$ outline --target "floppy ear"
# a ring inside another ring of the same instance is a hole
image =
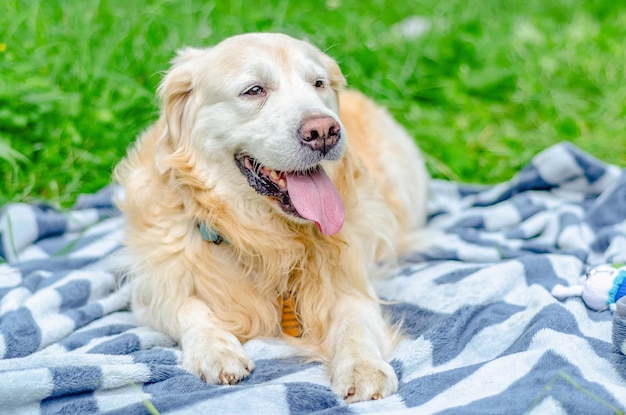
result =
[[[342,73],[340,68],[336,61],[327,55],[323,53],[323,62],[326,67],[328,71],[330,84],[331,89],[334,91],[337,101],[339,101],[339,91],[344,88],[347,84],[346,80]]]
[[[336,61],[329,57],[328,58],[328,62],[327,66],[329,71],[329,76],[331,88],[336,92],[338,92],[347,85],[347,81],[343,75],[339,66]]]
[[[178,51],[177,55],[172,61],[172,67],[166,74],[159,86],[157,92],[160,99],[162,116],[165,118],[167,125],[167,130],[164,139],[175,148],[180,142],[180,138],[190,131],[193,114],[190,107],[190,102],[195,88],[194,81],[196,78],[195,74],[197,66],[196,62],[205,52],[205,50],[193,48],[186,48]]]

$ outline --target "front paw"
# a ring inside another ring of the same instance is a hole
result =
[[[333,391],[344,398],[348,403],[381,399],[396,393],[398,388],[398,380],[394,370],[388,363],[381,359],[375,358],[367,359],[347,359],[343,361],[336,361],[333,370],[331,381]]]
[[[237,338],[230,333],[208,334],[200,329],[194,332],[185,334],[181,340],[183,355],[182,365],[184,369],[197,376],[207,383],[214,384],[228,384],[233,385],[248,376],[256,365],[249,357]]]

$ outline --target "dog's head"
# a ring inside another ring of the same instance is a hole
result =
[[[338,90],[346,83],[335,61],[310,44],[279,34],[246,34],[227,39],[212,48],[204,49],[187,48],[180,52],[159,88],[163,111],[168,127],[164,139],[172,149],[186,149],[194,153],[195,164],[203,173],[206,184],[227,197],[237,191],[253,203],[270,203],[291,221],[313,220],[324,234],[334,234],[341,228],[344,216],[343,202],[322,166],[342,158],[346,143],[343,127],[338,116]]]

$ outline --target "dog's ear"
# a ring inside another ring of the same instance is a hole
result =
[[[171,69],[168,71],[158,87],[158,94],[161,104],[161,112],[167,123],[167,132],[165,137],[169,144],[175,147],[179,144],[181,135],[182,136],[191,129],[191,120],[193,116],[190,105],[195,87],[196,72],[198,67],[197,62],[206,52],[206,50],[193,48],[186,48],[178,51],[177,55],[172,61]]]
[[[327,55],[323,53],[323,62],[327,69],[329,77],[330,86],[334,93],[336,101],[339,106],[339,91],[344,88],[347,84],[346,80],[342,73],[340,68],[336,61]]]
[[[339,66],[335,60],[328,56],[329,55],[324,54],[324,63],[328,71],[330,84],[331,88],[337,93],[343,88],[347,85],[346,79],[343,75]]]

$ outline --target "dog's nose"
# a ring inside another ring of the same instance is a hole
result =
[[[322,116],[320,117],[312,117],[305,120],[302,125],[299,131],[299,136],[302,141],[314,150],[322,152],[324,156],[336,145],[340,138],[341,134],[340,135],[341,128],[338,122],[333,118],[329,116]]]

